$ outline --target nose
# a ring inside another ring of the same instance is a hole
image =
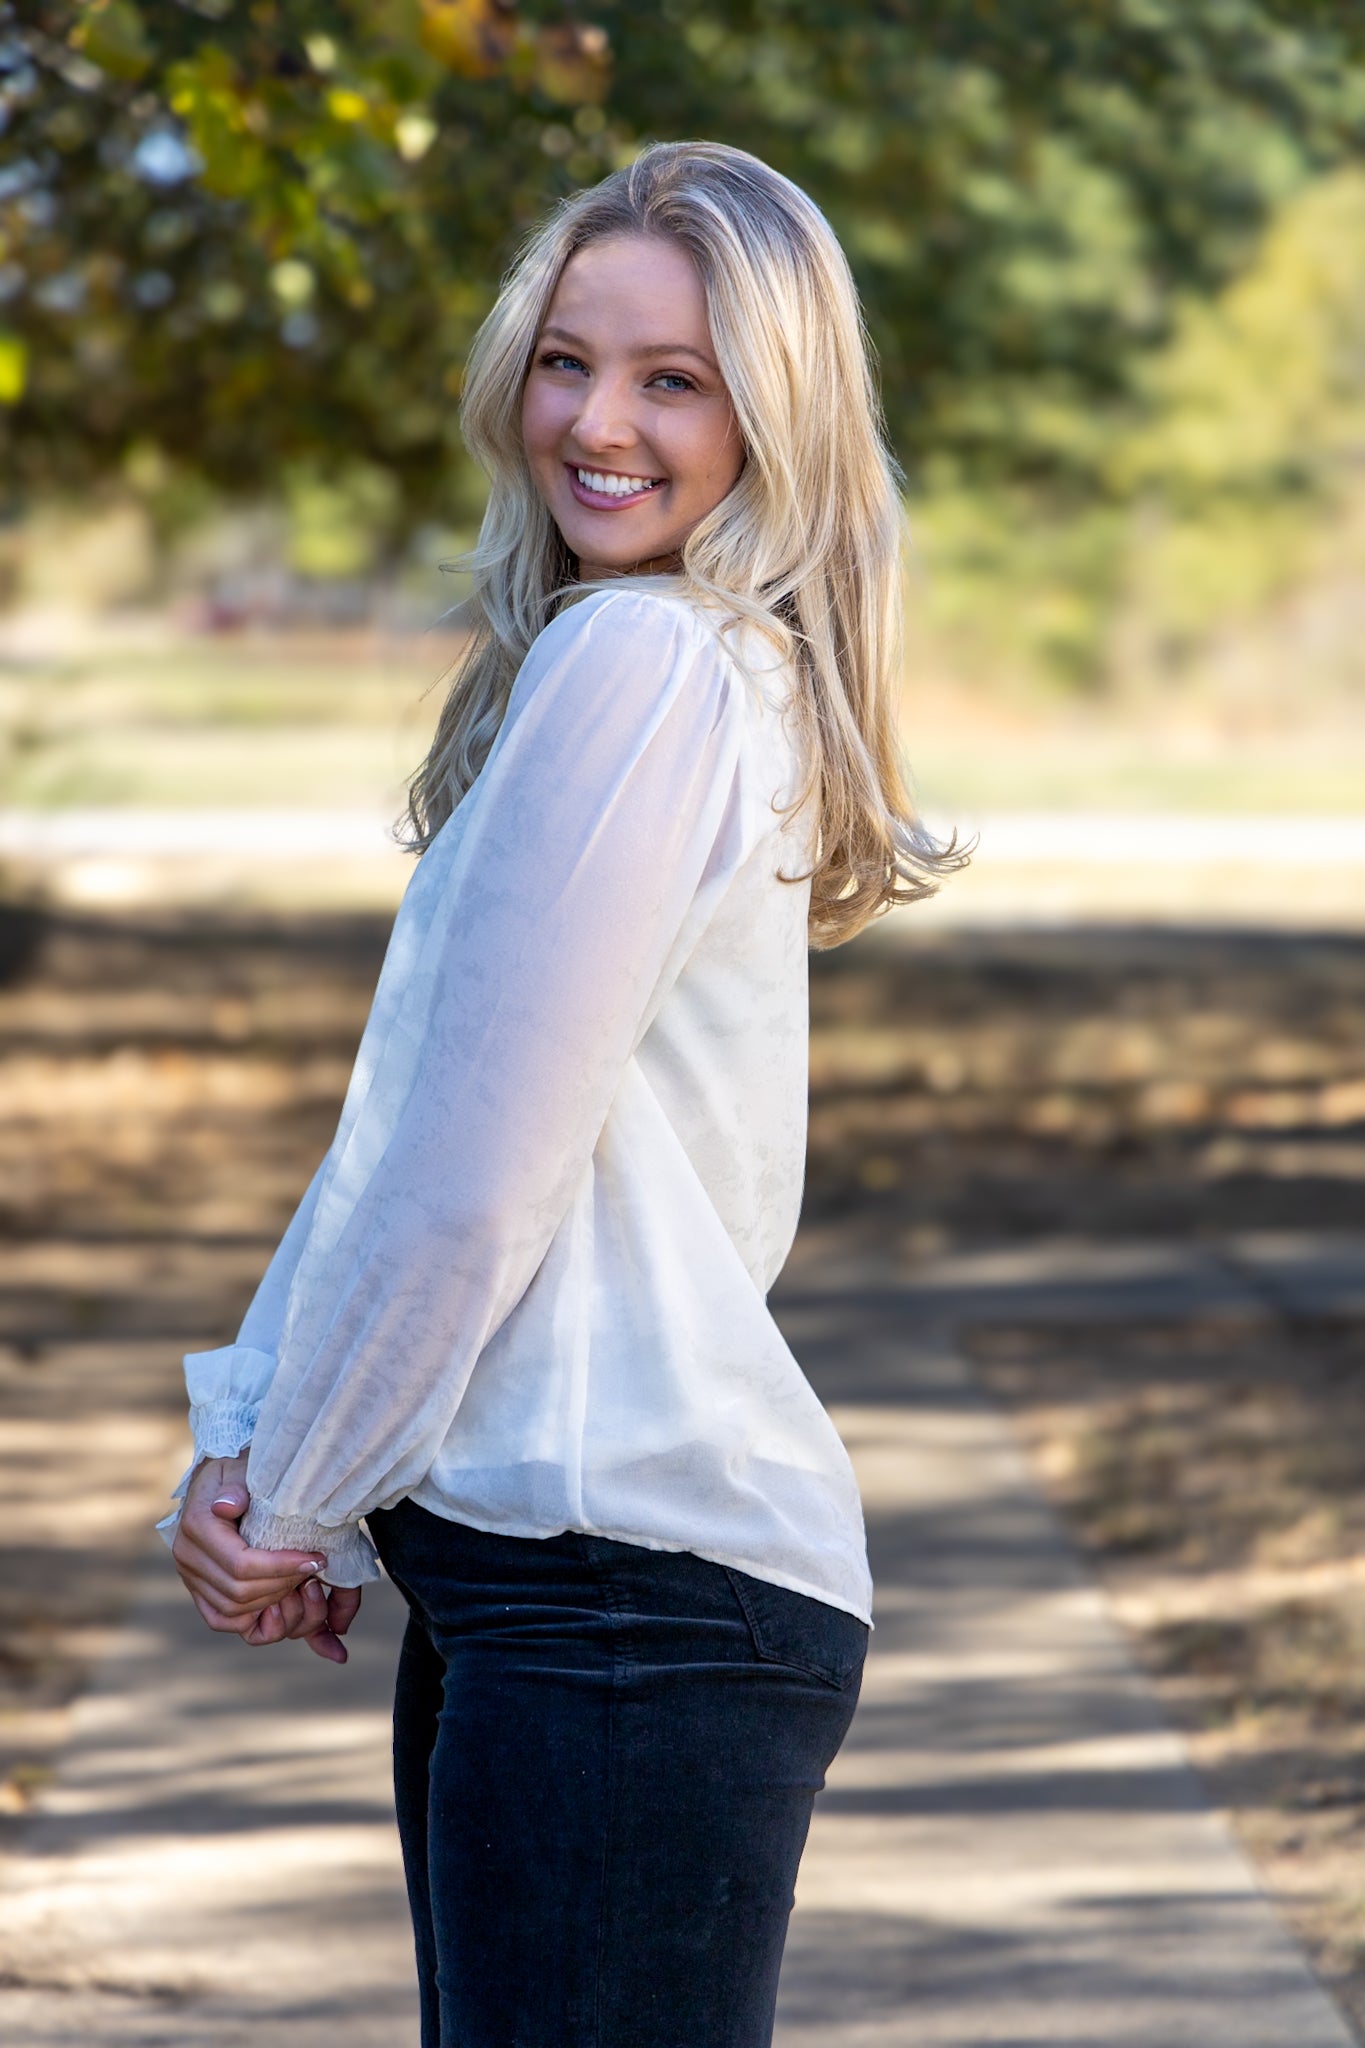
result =
[[[574,436],[586,453],[622,449],[633,444],[638,437],[632,414],[629,386],[622,380],[597,377],[587,384],[574,424]]]

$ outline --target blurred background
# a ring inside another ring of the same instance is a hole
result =
[[[437,710],[481,487],[455,419],[465,348],[523,231],[551,200],[627,161],[646,139],[707,135],[754,150],[810,190],[842,236],[862,290],[914,535],[903,729],[926,815],[981,835],[975,864],[937,899],[813,964],[812,1148],[803,1247],[834,1247],[911,1282],[1062,1275],[1029,1312],[964,1320],[979,1373],[1011,1410],[1215,1788],[1348,2004],[1365,2014],[1362,1524],[1365,1272],[1365,11],[1352,0],[769,0],[518,6],[487,0],[32,0],[0,7],[0,1231],[9,1284],[0,1328],[12,1565],[0,1594],[0,1806],[16,1823],[41,1800],[69,1707],[105,1637],[180,1433],[179,1351],[225,1340],[329,1134],[407,863],[389,833]],[[1056,1286],[1156,1273],[1091,1323]]]

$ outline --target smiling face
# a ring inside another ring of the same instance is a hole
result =
[[[624,235],[592,241],[573,255],[561,275],[542,328],[523,393],[522,433],[532,477],[585,580],[674,565],[688,534],[732,489],[743,463],[743,439],[713,351],[702,281],[691,259],[678,244],[661,238]]]

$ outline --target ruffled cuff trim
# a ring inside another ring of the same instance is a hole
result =
[[[242,1536],[254,1549],[311,1551],[327,1560],[320,1576],[329,1585],[354,1587],[378,1580],[381,1576],[374,1546],[358,1522],[329,1527],[306,1517],[279,1516],[254,1499],[240,1525]]]
[[[205,1459],[235,1457],[249,1445],[253,1438],[259,1414],[259,1406],[223,1399],[190,1407],[190,1426],[193,1433],[197,1463]]]

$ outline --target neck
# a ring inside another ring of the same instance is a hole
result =
[[[613,580],[630,576],[677,573],[681,567],[681,554],[674,554],[648,559],[626,566],[612,566],[594,563],[580,558],[577,563],[577,580],[584,582]]]

